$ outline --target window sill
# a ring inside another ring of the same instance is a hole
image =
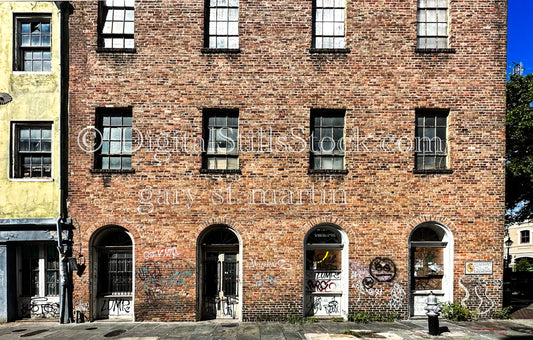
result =
[[[201,51],[204,54],[240,54],[241,52],[240,48],[235,49],[225,48],[202,48]]]
[[[311,176],[318,175],[339,176],[343,176],[348,174],[350,172],[346,169],[338,170],[332,170],[334,169],[329,170],[317,169],[308,169],[308,175],[313,175]]]
[[[310,48],[309,51],[309,53],[314,54],[347,54],[351,53],[351,50],[347,48]]]
[[[91,168],[90,171],[93,174],[133,174],[135,173],[135,169],[121,170],[123,169],[97,169]]]
[[[206,169],[202,168],[201,170],[200,168],[200,174],[215,174],[213,175],[220,174],[232,174],[241,175],[242,173],[240,169]]]
[[[12,182],[54,182],[54,179],[52,178],[10,178],[9,181]]]
[[[98,47],[96,50],[96,52],[101,53],[131,53],[129,54],[137,53],[137,52],[136,48],[108,48]]]
[[[444,53],[451,54],[456,53],[456,50],[453,48],[415,48],[415,53],[426,54],[433,54]]]
[[[51,71],[12,71],[13,75],[51,75],[54,73]]]
[[[413,174],[451,174],[453,173],[453,169],[440,169],[424,170],[414,169],[413,172]]]

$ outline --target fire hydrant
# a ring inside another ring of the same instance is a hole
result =
[[[427,305],[424,309],[428,312],[426,314],[428,317],[428,330],[430,335],[439,335],[439,321],[438,317],[440,314],[441,308],[438,304],[437,297],[431,291],[426,300]]]

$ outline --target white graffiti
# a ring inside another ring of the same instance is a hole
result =
[[[400,284],[396,283],[394,283],[391,292],[391,297],[388,304],[390,308],[397,310],[401,308],[403,306],[403,302],[406,295],[405,291],[401,286]]]
[[[146,259],[163,258],[172,258],[174,259],[180,257],[180,254],[177,247],[170,247],[168,248],[151,251],[145,251],[142,256]]]
[[[467,306],[467,301],[471,298],[471,294],[472,288],[476,298],[480,301],[476,308],[478,314],[483,315],[487,314],[494,308],[495,304],[493,300],[488,296],[488,290],[489,286],[494,286],[498,288],[502,288],[502,281],[498,279],[488,282],[480,278],[476,278],[470,282],[462,282],[465,277],[461,277],[458,282],[459,286],[465,291],[465,297],[461,301],[461,305],[466,308]],[[467,285],[471,287],[468,289]]]
[[[357,302],[359,302],[362,296],[379,297],[383,295],[384,289],[382,288],[365,287],[363,283],[365,278],[370,275],[367,269],[358,262],[354,261],[350,263],[351,281],[351,287],[358,293]]]

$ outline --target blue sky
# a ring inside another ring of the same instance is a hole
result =
[[[533,0],[508,0],[508,54],[507,58],[508,68],[508,72],[512,72],[510,68],[513,62],[522,62],[525,69],[524,74],[529,73],[533,73],[533,23],[530,21],[533,15]]]

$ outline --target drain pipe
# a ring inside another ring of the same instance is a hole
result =
[[[60,323],[64,323],[64,319],[65,311],[64,307],[66,282],[65,275],[65,270],[64,266],[65,262],[65,256],[63,251],[62,238],[61,217],[58,217],[56,221],[57,232],[58,250],[59,255],[60,259],[59,272],[59,277],[60,285],[59,298],[60,314],[59,319]]]

